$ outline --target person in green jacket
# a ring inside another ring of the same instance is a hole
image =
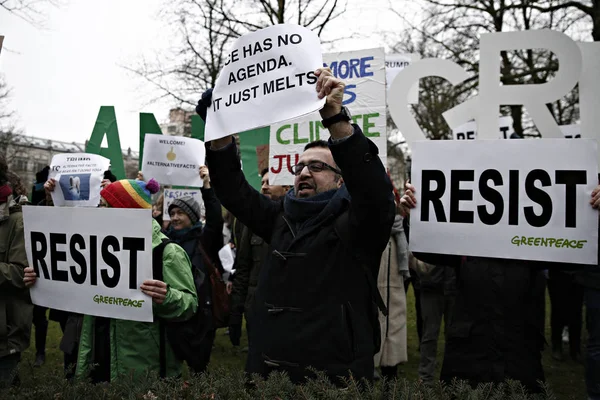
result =
[[[18,364],[21,358],[21,353],[29,347],[33,312],[33,306],[30,299],[29,292],[24,283],[24,270],[28,265],[26,253],[23,220],[21,208],[23,204],[27,204],[26,189],[21,185],[20,180],[17,176],[9,172],[5,159],[0,156],[0,389],[7,386],[18,382]]]
[[[90,377],[93,383],[115,381],[121,376],[139,378],[150,372],[159,373],[160,367],[159,342],[159,320],[150,323],[90,316],[85,315],[83,323],[79,347],[76,376],[82,378]],[[185,320],[193,316],[197,309],[197,298],[189,258],[182,248],[174,244],[169,244],[164,248],[163,261],[164,282],[156,280],[145,280],[141,286],[142,292],[152,297],[154,316],[162,319]],[[158,184],[152,179],[146,183],[138,180],[121,180],[110,184],[101,191],[101,207],[124,208],[151,208],[151,195],[159,190]],[[175,357],[167,339],[166,344],[166,377],[175,377],[181,374],[182,362]],[[156,247],[166,238],[157,222],[153,220],[152,246]],[[35,275],[33,268],[26,270],[26,281],[32,271]]]

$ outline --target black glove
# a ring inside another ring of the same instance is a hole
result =
[[[210,107],[212,102],[212,93],[213,89],[211,88],[210,88],[203,93],[201,98],[198,102],[198,106],[197,104],[196,109],[197,114],[201,117],[203,121],[206,121],[207,111],[208,107]]]
[[[242,323],[230,322],[229,327],[229,334],[230,340],[233,346],[239,346],[240,344],[241,335],[242,331]]]

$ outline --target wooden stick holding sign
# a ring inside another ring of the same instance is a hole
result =
[[[4,39],[4,36],[0,35],[0,55],[1,53],[2,47]]]

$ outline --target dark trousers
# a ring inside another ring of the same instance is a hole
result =
[[[405,295],[408,291],[409,286],[412,282],[414,292],[415,300],[416,321],[418,337],[419,339],[419,344],[421,341],[423,330],[423,323],[421,305],[421,297],[420,292],[421,292],[416,283],[416,273],[414,278],[411,270],[411,278],[404,281]]]
[[[574,281],[574,276],[559,270],[549,270],[548,289],[551,302],[551,340],[553,350],[562,350],[562,333],[564,326],[568,326],[569,332],[569,344],[571,356],[579,355],[581,351],[581,334],[583,321],[582,316],[584,288]]]
[[[74,378],[78,355],[78,346],[75,346],[75,349],[71,353],[63,352],[63,356],[64,370],[65,378],[70,381]],[[59,323],[64,336],[66,328],[67,321],[62,319]]]
[[[14,353],[0,358],[0,390],[9,386],[17,384],[19,380],[18,375],[18,365],[20,361],[21,357],[21,353]]]
[[[35,337],[36,355],[45,355],[45,350],[46,340],[48,328],[48,321],[46,317],[46,313],[48,309],[45,307],[34,305],[33,312],[33,324],[35,327]]]
[[[589,335],[587,346],[586,359],[586,385],[589,399],[594,400],[600,400],[600,289],[585,288],[586,316],[586,325]]]
[[[442,318],[444,319],[446,333],[450,323],[455,302],[455,296],[444,295],[443,291],[421,290],[421,310],[423,318],[423,335],[421,341],[420,353],[421,357],[418,371],[420,379],[427,383],[433,382],[436,367],[437,347]]]
[[[199,364],[192,368],[192,372],[196,374],[200,374],[206,372],[210,360],[212,349],[214,342],[216,333],[216,329],[211,329],[206,335],[201,344],[201,349],[199,349],[199,356],[198,354],[200,360]]]

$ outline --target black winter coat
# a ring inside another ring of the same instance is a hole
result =
[[[313,374],[306,368],[311,366],[326,373],[334,382],[338,376],[348,376],[350,370],[355,378],[373,379],[374,363],[372,294],[366,276],[368,270],[376,280],[381,255],[389,239],[394,217],[394,204],[391,185],[374,144],[365,137],[358,126],[354,124],[354,134],[346,140],[329,145],[335,161],[341,170],[349,196],[335,196],[326,208],[331,213],[318,223],[297,231],[285,216],[284,202],[271,200],[252,189],[243,176],[234,143],[217,151],[207,150],[207,163],[211,172],[211,181],[221,202],[252,231],[270,244],[272,249],[261,269],[252,312],[254,318],[251,349],[248,356],[247,371],[265,376],[272,370],[286,371],[293,382],[300,382]],[[334,200],[338,206],[329,207]],[[360,265],[358,257],[366,267]]]
[[[242,231],[241,239],[237,249],[235,277],[233,282],[231,318],[241,324],[241,317],[245,312],[247,321],[251,319],[250,310],[253,303],[255,291],[258,284],[259,273],[263,262],[267,257],[270,247],[263,239],[253,233],[245,226]]]
[[[423,261],[456,267],[456,275],[458,292],[452,319],[446,333],[446,344],[441,379],[449,383],[454,378],[468,381],[474,386],[480,383],[493,382],[498,383],[510,379],[520,381],[531,392],[540,392],[538,381],[545,381],[541,360],[544,343],[545,279],[541,268],[544,264],[526,261],[472,257],[449,256],[415,253],[415,257]]]

